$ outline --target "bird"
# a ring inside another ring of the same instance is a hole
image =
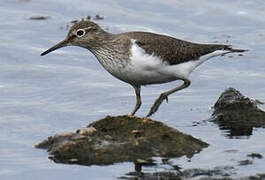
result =
[[[165,35],[148,32],[135,31],[133,32],[126,32],[115,34],[106,31],[93,21],[82,19],[71,26],[67,35],[66,38],[42,53],[41,52],[41,57],[60,48],[68,46],[78,46],[89,50],[97,59],[102,66],[112,75],[120,80],[130,84],[134,89],[136,97],[136,103],[133,110],[130,114],[130,116],[135,116],[135,114],[142,104],[141,97],[141,86],[166,83],[177,80],[181,80],[184,82],[181,85],[160,94],[160,96],[155,100],[146,117],[147,119],[156,112],[164,100],[168,101],[168,96],[178,91],[188,87],[191,83],[189,76],[194,69],[207,60],[216,56],[224,55],[230,53],[240,53],[248,50],[240,49],[234,49],[231,45],[219,44],[204,44],[191,42]]]

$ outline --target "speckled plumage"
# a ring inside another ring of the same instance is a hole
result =
[[[140,86],[145,85],[159,83],[164,83],[176,80],[182,80],[185,82],[180,86],[161,94],[152,107],[147,115],[147,117],[156,112],[163,100],[167,99],[169,95],[190,85],[190,81],[188,79],[189,74],[198,66],[206,60],[216,56],[234,52],[243,52],[246,50],[234,49],[227,45],[217,44],[199,44],[186,41],[163,35],[146,32],[127,32],[119,34],[112,34],[105,31],[94,22],[82,20],[71,27],[67,36],[66,39],[44,52],[40,55],[44,55],[59,48],[70,45],[83,47],[91,51],[107,71],[117,78],[130,84],[134,87],[136,95],[136,105],[131,115],[134,115],[141,105]]]

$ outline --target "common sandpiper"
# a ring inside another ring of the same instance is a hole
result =
[[[114,34],[107,32],[94,22],[86,20],[81,20],[71,27],[66,38],[54,46],[42,53],[41,56],[45,55],[57,49],[67,46],[77,46],[85,48],[94,54],[103,67],[111,74],[115,77],[129,84],[134,88],[136,96],[136,104],[130,115],[134,116],[136,112],[141,106],[141,98],[140,91],[142,85],[158,84],[165,83],[177,80],[182,80],[183,84],[165,92],[161,93],[152,106],[146,117],[149,117],[157,111],[160,105],[164,100],[168,101],[168,96],[173,93],[189,86],[190,84],[189,75],[195,68],[207,60],[213,57],[230,53],[238,53],[246,51],[242,49],[233,49],[230,45],[218,44],[202,44],[190,42],[164,35],[147,32],[127,32],[118,34]]]

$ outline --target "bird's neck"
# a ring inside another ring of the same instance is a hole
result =
[[[88,49],[96,56],[99,61],[107,70],[113,74],[112,71],[112,67],[116,67],[118,63],[122,66],[126,63],[128,62],[123,60],[125,59],[129,59],[130,52],[126,44],[128,44],[127,40],[119,37],[119,34],[114,34],[108,33],[106,32],[103,36],[101,35],[97,45],[92,48]],[[104,38],[101,37],[105,36],[104,37]]]
[[[87,44],[87,49],[88,49],[93,52],[96,51],[98,51],[100,49],[105,48],[111,45],[113,40],[114,40],[115,36],[115,34],[109,33],[102,30],[102,32],[96,36],[94,38],[92,42],[89,42],[88,46]]]

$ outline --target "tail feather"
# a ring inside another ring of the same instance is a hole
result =
[[[232,52],[244,52],[249,50],[246,49],[233,49],[232,46],[225,46],[224,50],[228,50]]]

